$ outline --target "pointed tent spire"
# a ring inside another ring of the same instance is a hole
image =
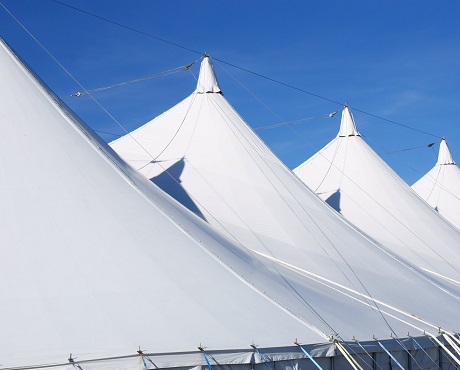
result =
[[[440,165],[446,165],[455,164],[449,149],[446,141],[443,137],[440,144],[440,147],[437,164]]]
[[[196,93],[221,93],[214,71],[213,66],[208,55],[205,54],[201,63],[200,71],[197,84]]]
[[[354,120],[352,113],[351,113],[347,104],[345,104],[342,114],[341,123],[339,132],[338,136],[340,137],[355,136],[360,136],[360,134],[357,129]]]

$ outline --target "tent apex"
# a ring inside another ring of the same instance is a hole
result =
[[[342,115],[340,127],[338,136],[341,137],[356,136],[360,136],[360,133],[358,131],[352,114],[347,103],[345,103],[342,113]]]
[[[440,143],[440,147],[438,157],[437,165],[455,165],[455,164],[445,138],[443,136]]]
[[[206,51],[202,57],[202,61],[201,63],[199,75],[196,88],[195,93],[221,93],[214,70],[213,66],[210,60],[210,57]]]

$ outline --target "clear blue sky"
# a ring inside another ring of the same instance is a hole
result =
[[[322,96],[436,135],[447,137],[455,159],[460,162],[460,20],[460,3],[453,1],[230,1],[180,1],[60,0],[68,4],[200,52],[208,52],[211,56]],[[168,70],[195,61],[200,55],[102,21],[48,0],[0,0],[63,65],[88,89],[105,86]],[[215,67],[221,87],[226,97],[252,127],[319,116],[341,109],[341,106],[283,86],[215,61]],[[134,129],[163,112],[185,97],[195,88],[193,73],[185,71],[97,93],[95,97],[128,130]],[[88,96],[77,98],[69,96],[80,89],[31,38],[0,7],[0,34],[59,96],[94,129],[117,133],[123,132]],[[398,126],[361,113],[354,112],[358,128],[368,142],[407,183],[412,183],[435,164],[433,149],[423,148],[389,154],[385,153],[424,145],[440,139]],[[291,169],[307,159],[336,135],[340,119],[338,114],[332,119],[317,118],[294,126],[299,136],[287,127],[259,131],[260,135]],[[235,79],[267,105],[262,104],[242,87]],[[190,69],[195,75],[198,71],[198,63]],[[107,142],[115,137],[101,135]]]

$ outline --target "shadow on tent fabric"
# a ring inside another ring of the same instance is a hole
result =
[[[157,176],[149,179],[161,189],[179,202],[191,211],[204,220],[207,221],[205,217],[192,199],[181,185],[180,177],[183,171],[185,166],[185,162],[183,158],[182,158]]]
[[[325,201],[327,203],[338,212],[340,213],[341,212],[340,205],[340,197],[341,199],[340,189],[337,189],[333,194],[328,197]]]

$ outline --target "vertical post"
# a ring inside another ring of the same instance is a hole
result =
[[[372,357],[372,370],[377,370],[377,356],[376,352],[373,352],[371,353]]]
[[[412,359],[411,355],[410,350],[405,351],[407,352],[407,364],[408,370],[411,370],[412,368]]]
[[[393,366],[391,360],[393,360],[397,367],[398,367],[402,370],[406,370],[404,368],[391,353],[389,350],[387,350],[383,344],[377,340],[376,341],[383,350],[387,353],[389,360],[389,368],[393,370]]]
[[[440,346],[438,346],[438,365],[440,370],[444,369],[443,368],[442,363],[442,351]]]

